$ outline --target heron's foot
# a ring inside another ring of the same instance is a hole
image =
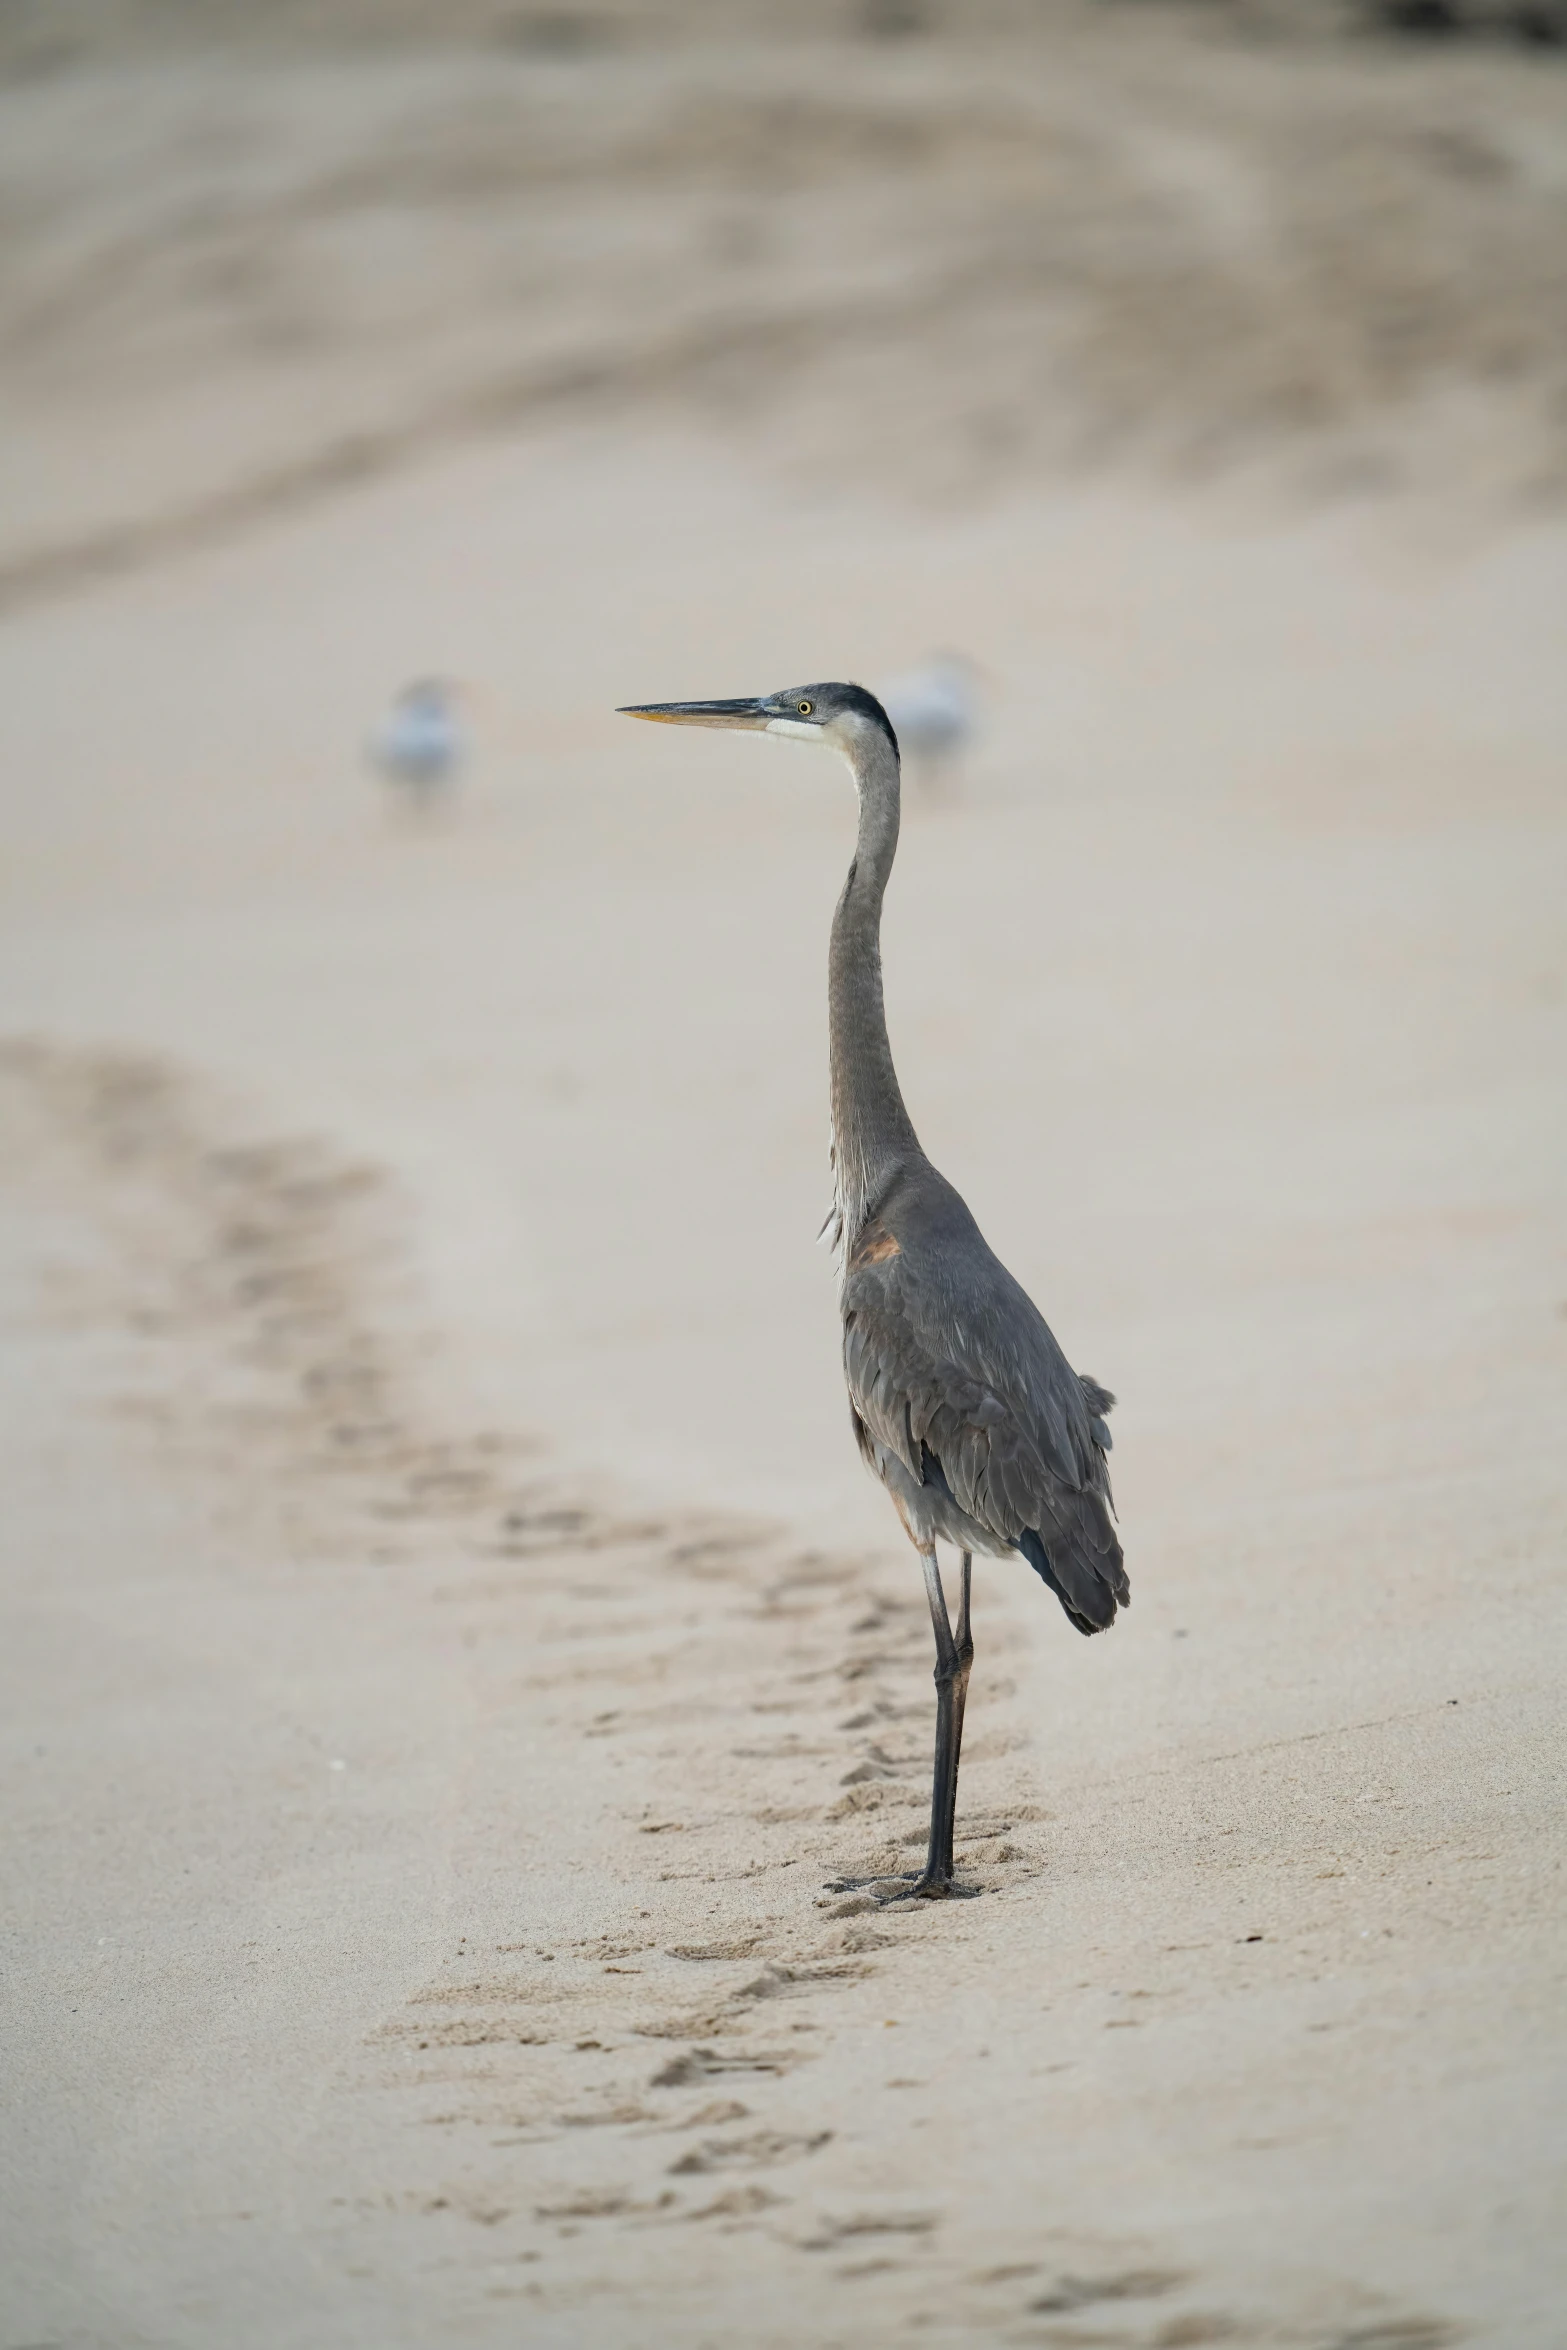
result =
[[[843,1876],[825,1883],[822,1890],[825,1895],[863,1896],[877,1903],[909,1897],[916,1880],[912,1873],[878,1873],[862,1876]]]
[[[842,1877],[824,1884],[823,1894],[857,1898],[857,1905],[880,1907],[900,1904],[916,1899],[965,1899],[977,1897],[984,1888],[960,1884],[953,1878],[934,1877],[926,1871],[918,1873],[879,1874],[860,1877]]]
[[[962,1884],[953,1877],[941,1878],[923,1874],[905,1887],[902,1898],[907,1899],[961,1901],[980,1897],[985,1889],[981,1886]]]
[[[928,1869],[918,1874],[879,1882],[876,1897],[880,1905],[885,1906],[919,1900],[964,1900],[980,1897],[983,1887],[959,1883],[954,1875],[932,1874]]]

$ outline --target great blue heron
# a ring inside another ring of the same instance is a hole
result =
[[[847,760],[858,792],[858,843],[830,931],[829,1000],[834,1235],[840,1272],[844,1364],[855,1436],[865,1461],[882,1481],[921,1560],[936,1646],[937,1721],[928,1858],[913,1892],[936,1897],[952,1891],[956,1786],[972,1645],[970,1617],[971,1554],[1022,1555],[1056,1595],[1075,1629],[1087,1635],[1106,1628],[1130,1596],[1111,1510],[1106,1417],[1115,1399],[1092,1379],[1074,1373],[1037,1308],[988,1247],[963,1200],[921,1151],[896,1078],[885,1022],[880,951],[880,911],[899,836],[900,768],[897,738],[879,701],[856,685],[822,682],[755,699],[680,702],[629,707],[624,714],[665,723],[765,732],[828,746]],[[962,1553],[957,1632],[951,1626],[936,1551],[938,1537]]]
[[[457,707],[457,689],[441,678],[421,678],[401,689],[371,734],[369,753],[387,781],[408,794],[417,804],[428,805],[457,778],[466,757],[467,742]]]

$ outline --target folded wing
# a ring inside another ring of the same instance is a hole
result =
[[[851,1401],[863,1427],[922,1483],[942,1482],[959,1508],[998,1542],[1016,1547],[1056,1592],[1075,1627],[1087,1634],[1107,1627],[1130,1593],[1112,1518],[1105,1418],[1114,1397],[1074,1372],[1032,1301],[990,1251],[961,1201],[943,1185],[944,1198],[896,1215],[894,1202],[859,1236],[843,1284],[844,1362]]]

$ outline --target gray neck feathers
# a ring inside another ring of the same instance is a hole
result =
[[[855,740],[850,760],[859,796],[858,846],[833,920],[829,961],[830,1054],[836,1242],[846,1257],[866,1216],[895,1173],[920,1149],[898,1085],[886,1028],[880,950],[880,922],[883,894],[897,848],[901,781],[896,753],[880,730],[866,727]]]

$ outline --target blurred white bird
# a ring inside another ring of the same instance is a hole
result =
[[[977,666],[963,655],[947,653],[939,655],[887,682],[879,696],[896,732],[905,769],[912,767],[926,787],[944,787],[956,774],[978,731],[980,713]]]
[[[424,678],[408,684],[398,694],[371,734],[368,753],[384,778],[420,806],[430,805],[454,783],[467,757],[468,743],[458,712],[456,688],[439,678]]]

